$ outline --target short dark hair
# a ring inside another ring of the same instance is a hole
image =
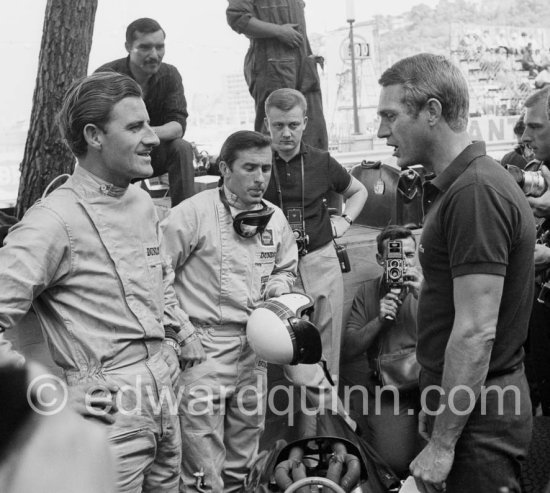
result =
[[[536,91],[532,94],[525,100],[524,105],[527,108],[533,107],[543,100],[545,101],[548,118],[550,119],[550,85]]]
[[[402,85],[404,92],[403,102],[409,107],[411,114],[417,116],[419,112],[431,98],[437,99],[442,107],[442,116],[451,129],[456,132],[466,130],[469,116],[469,97],[467,81],[458,67],[445,57],[428,53],[423,53],[401,59],[383,73],[378,82],[384,87],[394,85]]]
[[[153,19],[149,18],[139,18],[127,26],[126,33],[126,42],[129,46],[135,41],[137,32],[146,34],[153,33],[161,30],[166,38],[166,34],[158,22]]]
[[[521,114],[520,116],[514,125],[513,130],[513,131],[516,136],[517,137],[521,137],[523,134],[525,130],[524,114]]]
[[[238,158],[237,153],[240,151],[256,148],[263,148],[271,146],[271,138],[259,132],[247,130],[242,130],[233,133],[226,139],[222,146],[219,157],[219,161],[224,161],[231,170],[234,161]]]
[[[410,237],[414,240],[416,246],[416,240],[412,231],[408,228],[404,226],[396,225],[388,225],[380,232],[376,238],[377,246],[377,250],[380,255],[383,255],[384,251],[384,242],[387,240],[393,241],[399,239],[405,239]]]
[[[57,117],[57,121],[63,138],[71,151],[76,157],[81,157],[86,155],[88,148],[84,135],[84,129],[86,125],[93,124],[103,128],[110,120],[112,108],[119,102],[128,97],[142,97],[142,91],[138,83],[128,76],[113,72],[97,72],[89,76],[74,81],[67,92],[61,109]]]
[[[307,112],[307,101],[303,94],[297,90],[289,88],[282,88],[274,91],[269,95],[265,102],[265,112],[267,113],[269,108],[274,107],[282,111],[289,111],[298,105],[303,110],[304,116]]]

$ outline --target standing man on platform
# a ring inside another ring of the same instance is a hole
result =
[[[231,28],[238,33],[246,35],[250,40],[250,46],[245,58],[244,75],[255,104],[256,113],[255,130],[266,133],[264,122],[265,114],[265,101],[272,91],[284,87],[296,89],[303,94],[307,102],[309,124],[303,135],[304,143],[319,149],[328,150],[327,130],[322,107],[322,98],[317,64],[323,64],[323,58],[313,55],[307,36],[304,12],[305,5],[303,0],[230,0],[226,13],[227,21]]]
[[[152,178],[168,173],[170,198],[172,207],[194,194],[194,176],[193,151],[190,143],[182,139],[185,133],[188,115],[181,75],[175,66],[162,62],[165,52],[165,32],[155,20],[148,18],[141,18],[134,21],[127,27],[125,47],[129,56],[102,65],[95,71],[113,71],[127,75],[134,79],[142,88],[143,96],[152,126],[160,141],[160,145],[151,154],[153,170]]]
[[[417,313],[418,333],[417,358],[422,368],[420,379],[421,390],[435,386],[426,396],[426,409],[420,416],[420,430],[429,443],[409,466],[421,492],[498,491],[502,486],[518,492],[521,462],[526,456],[531,436],[532,421],[529,391],[523,368],[523,350],[533,295],[535,231],[533,216],[522,191],[504,168],[486,155],[484,142],[472,142],[467,132],[469,101],[467,82],[458,68],[442,56],[420,54],[399,61],[383,73],[379,81],[382,87],[378,110],[381,119],[378,135],[394,148],[399,167],[421,163],[437,176],[424,189],[425,220],[418,251],[424,277]]]
[[[320,330],[323,347],[332,374],[337,375],[339,371],[342,319],[343,291],[343,281],[341,269],[333,243],[333,238],[342,236],[350,227],[354,219],[359,215],[367,198],[367,192],[364,186],[347,172],[329,153],[310,146],[301,139],[309,121],[307,115],[307,102],[302,93],[294,89],[277,89],[270,94],[265,103],[266,118],[265,123],[271,135],[273,152],[273,176],[266,191],[266,198],[282,208],[296,237],[300,255],[297,285],[313,298],[315,308],[311,321]],[[330,217],[326,201],[328,192],[340,193],[346,200],[344,215]]]

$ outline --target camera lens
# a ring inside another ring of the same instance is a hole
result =
[[[509,165],[505,167],[527,196],[539,197],[547,190],[547,185],[545,179],[540,171],[525,171],[518,167],[513,165]]]
[[[529,196],[538,197],[545,193],[547,189],[547,185],[545,179],[540,171],[523,171],[523,181],[522,188],[525,194]]]

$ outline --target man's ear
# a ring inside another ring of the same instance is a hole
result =
[[[442,113],[442,106],[439,100],[435,98],[431,98],[425,103],[425,108],[428,114],[428,121],[430,125],[434,125],[441,119]]]
[[[94,124],[87,124],[83,130],[84,137],[89,147],[97,150],[101,150],[102,144],[103,132]]]
[[[270,129],[269,125],[269,121],[267,117],[264,117],[264,124],[267,130],[269,131]]]
[[[376,256],[376,260],[379,265],[383,267],[384,265],[384,260],[383,256],[379,253],[377,251]]]
[[[304,131],[307,126],[308,121],[308,117],[306,116],[304,116],[304,122],[303,120],[304,127]]]
[[[221,174],[224,178],[228,175],[230,170],[228,165],[225,161],[221,160],[219,163],[219,170]]]
[[[132,45],[127,42],[125,42],[125,48],[128,53],[130,53],[132,49]]]

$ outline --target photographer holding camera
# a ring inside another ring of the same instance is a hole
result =
[[[418,382],[418,364],[416,360],[416,309],[422,276],[417,266],[416,241],[411,230],[403,226],[389,225],[377,237],[377,263],[385,269],[383,274],[362,284],[355,295],[349,319],[344,332],[342,353],[344,360],[350,363],[342,367],[342,381],[354,386],[366,386],[368,393],[366,403],[360,401],[352,394],[352,418],[360,418],[353,413],[364,415],[364,427],[365,437],[399,476],[407,476],[409,464],[420,450],[419,437],[417,431],[420,404]],[[375,388],[393,385],[396,390],[388,389],[381,393]]]
[[[543,415],[550,417],[550,331],[547,324],[550,319],[550,294],[547,289],[550,281],[550,244],[549,240],[550,232],[550,172],[547,166],[550,161],[550,86],[533,93],[525,102],[526,111],[525,116],[526,128],[522,138],[524,144],[532,148],[537,159],[541,161],[538,173],[538,186],[535,195],[527,197],[536,218],[542,218],[538,228],[538,237],[534,256],[536,275],[535,298],[529,324],[529,337],[530,345],[529,350],[532,361],[536,384]],[[542,288],[546,282],[546,289]]]
[[[343,281],[340,265],[333,244],[333,237],[341,237],[349,228],[362,209],[367,197],[367,192],[364,186],[354,178],[328,153],[305,144],[302,139],[308,121],[306,100],[302,93],[294,89],[284,88],[272,92],[266,100],[266,125],[271,135],[273,151],[273,174],[265,195],[266,199],[281,207],[285,213],[296,238],[300,255],[297,285],[301,284],[305,292],[314,299],[315,310],[311,320],[319,329],[331,373],[338,374],[339,368],[343,295]],[[341,194],[346,201],[345,214],[330,217],[324,201],[331,191]]]

